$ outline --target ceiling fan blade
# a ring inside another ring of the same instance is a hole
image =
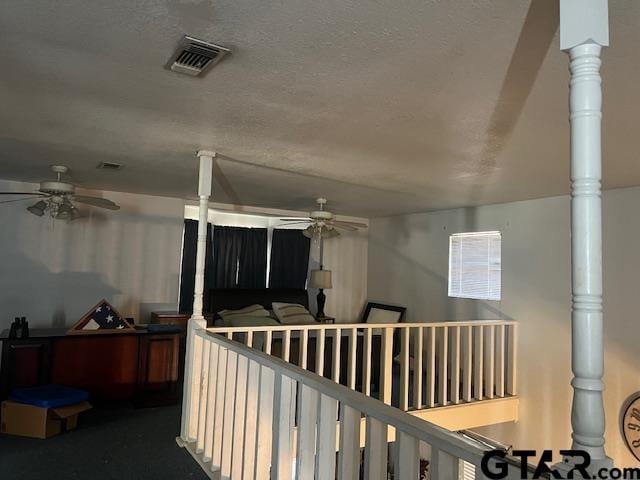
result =
[[[39,192],[0,192],[0,195],[25,195],[42,196],[46,196],[47,194]]]
[[[301,217],[299,218],[281,218],[280,221],[288,222],[297,221],[305,221],[310,222],[313,220],[307,217]]]
[[[33,197],[26,197],[28,198],[23,198],[15,199],[0,201],[0,204],[10,203],[23,201],[32,200],[33,200]]]
[[[350,225],[340,224],[335,224],[335,222],[333,226],[337,229],[340,229],[348,231],[358,231],[358,228],[355,227]]]
[[[87,196],[78,195],[74,195],[72,200],[82,203],[96,207],[103,208],[111,210],[119,210],[121,207],[110,200],[104,198]]]
[[[273,228],[283,227],[285,226],[300,225],[306,225],[309,223],[307,222],[295,222],[291,223],[285,223],[277,225]]]
[[[358,228],[367,228],[368,226],[369,225],[363,223],[357,222],[346,221],[334,220],[333,223],[335,225],[345,225],[352,226]]]

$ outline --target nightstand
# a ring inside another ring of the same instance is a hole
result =
[[[330,324],[334,324],[335,322],[335,318],[333,317],[323,316],[321,317],[316,317],[317,322],[321,323]]]

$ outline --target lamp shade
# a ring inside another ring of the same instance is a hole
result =
[[[327,270],[312,270],[309,285],[309,287],[313,288],[324,289],[332,289],[332,282],[331,271]]]

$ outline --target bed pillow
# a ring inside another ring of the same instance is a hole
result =
[[[267,317],[271,315],[262,305],[254,304],[241,309],[233,310],[228,309],[218,312],[219,316],[224,319],[229,319],[235,316]]]
[[[220,326],[227,327],[246,327],[269,326],[277,326],[279,325],[278,321],[269,317],[262,316],[240,315],[232,315],[234,316],[223,318]]]
[[[274,302],[272,305],[273,311],[280,323],[284,325],[295,325],[312,324],[317,323],[315,319],[305,307],[299,304],[295,304]]]

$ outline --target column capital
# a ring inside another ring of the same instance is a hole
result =
[[[205,157],[215,158],[217,155],[218,154],[214,151],[206,150],[200,150],[197,152],[197,156],[198,158]]]
[[[587,43],[594,43],[601,46],[609,46],[608,0],[560,0],[560,47],[562,51],[567,51],[579,45]]]

